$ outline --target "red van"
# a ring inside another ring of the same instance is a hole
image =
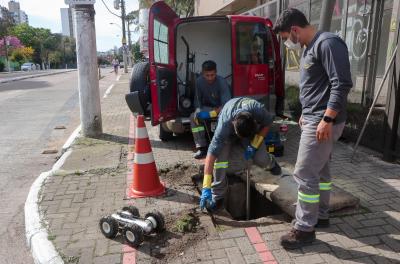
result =
[[[279,98],[283,98],[284,94],[283,76],[280,55],[280,48],[276,36],[272,30],[272,22],[267,18],[251,16],[232,15],[226,16],[209,16],[181,18],[162,0],[152,5],[149,14],[149,61],[135,64],[133,68],[130,83],[130,94],[126,94],[126,100],[132,112],[143,114],[150,118],[153,126],[160,125],[160,139],[168,141],[174,134],[179,134],[190,130],[189,115],[194,112],[195,80],[201,72],[201,64],[208,59],[217,62],[217,73],[226,79],[230,86],[233,97],[242,96],[249,96],[265,102],[271,92]]]

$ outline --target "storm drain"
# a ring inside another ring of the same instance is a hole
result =
[[[230,215],[232,219],[239,221],[246,220],[246,184],[240,177],[233,175],[228,175],[228,189],[227,191],[224,205],[226,210]],[[257,219],[274,215],[279,215],[283,213],[281,209],[276,205],[259,193],[255,188],[251,187],[250,190],[250,220]],[[201,190],[202,186],[202,175],[197,175],[192,178],[199,190]]]

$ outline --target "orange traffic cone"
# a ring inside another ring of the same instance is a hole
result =
[[[130,190],[130,197],[135,198],[162,195],[165,191],[165,187],[160,181],[158,174],[147,131],[145,124],[143,115],[138,115],[136,119],[135,147],[133,170],[133,178]]]

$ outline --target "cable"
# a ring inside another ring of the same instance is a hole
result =
[[[107,5],[104,1],[105,0],[101,0],[104,5],[109,12],[115,16],[119,17],[120,18],[122,17],[118,15],[111,11]]]

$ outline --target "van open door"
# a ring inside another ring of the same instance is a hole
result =
[[[276,97],[275,113],[277,116],[284,117],[284,101],[285,95],[284,82],[283,69],[281,59],[280,48],[280,44],[278,41],[276,34],[272,31],[273,25],[271,20],[267,18],[265,23],[270,35],[271,43],[271,47],[269,52],[272,59],[270,63],[270,70],[273,77],[273,87]]]
[[[165,2],[161,1],[152,5],[149,12],[149,51],[150,73],[150,86],[152,102],[152,113],[151,118],[153,127],[158,124],[175,118],[177,114],[177,75],[175,49],[175,26],[179,21],[179,17]]]

